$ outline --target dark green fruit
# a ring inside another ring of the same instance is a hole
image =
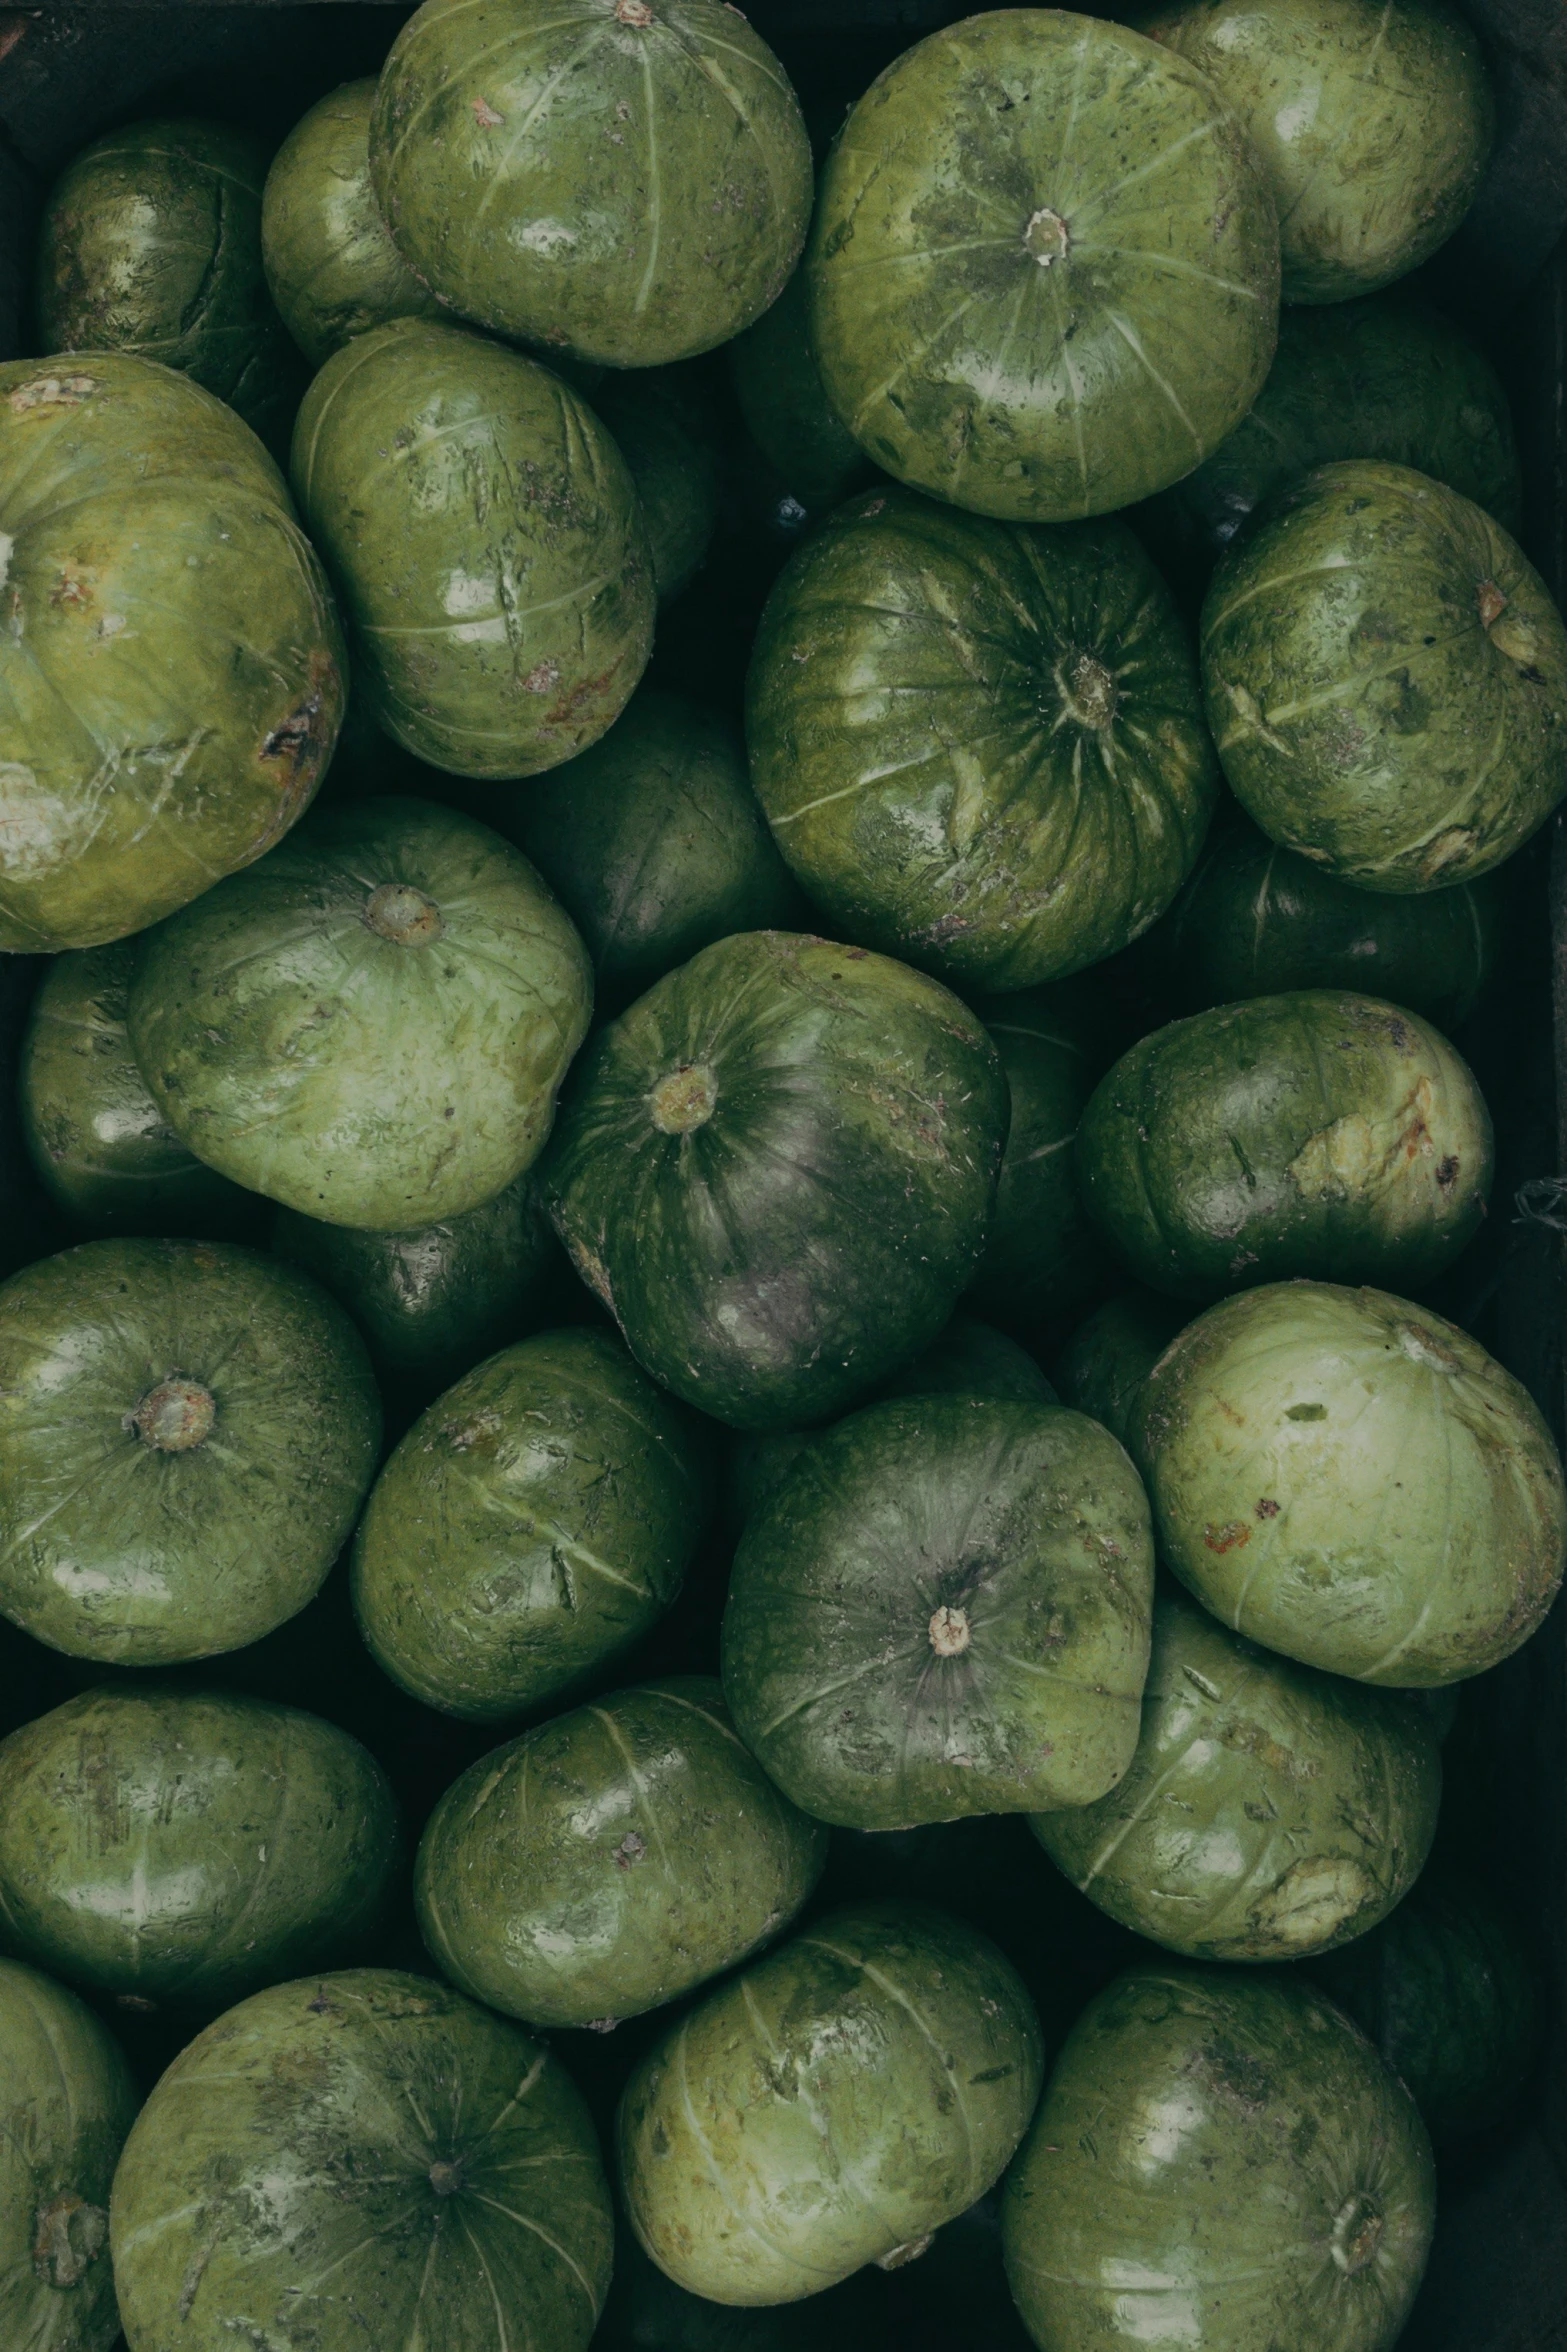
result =
[[[141,2111],[115,2178],[112,2236],[115,2283],[129,2352],[230,2352],[247,2338],[271,2352],[360,2352],[361,2347],[439,2347],[439,2352],[496,2352],[502,2346],[585,2352],[609,2283],[613,2226],[610,2199],[586,2106],[555,2058],[521,2031],[428,1979],[386,1970],[360,1970],[273,1987],[232,2009],[181,2052]]]
[[[1187,1319],[1186,1312],[1164,1297],[1135,1288],[1114,1297],[1095,1310],[1077,1327],[1055,1370],[1063,1403],[1103,1423],[1123,1445],[1129,1445],[1138,1395],[1148,1374]]]
[[[0,1743],[0,1924],[12,1949],[84,1987],[150,2004],[219,2008],[273,1980],[349,1956],[373,1934],[384,1914],[400,1855],[396,1804],[382,1768],[346,1730],[295,1709],[228,1692],[195,1693],[137,1686],[93,1690],[36,1719]]]
[[[1082,1204],[1073,1149],[1078,1125],[1106,1059],[1086,991],[1050,985],[977,1005],[1000,1057],[1011,1099],[1011,1119],[985,1251],[969,1295],[976,1308],[1008,1325],[1033,1326],[1077,1306],[1100,1286],[1105,1270],[1104,1257]]]
[[[966,516],[897,488],[860,493],[797,551],[770,597],[758,634],[747,687],[747,737],[755,786],[784,858],[827,917],[850,937],[929,966],[959,985],[1010,991],[1081,969],[1124,947],[1164,911],[1193,863],[1217,798],[1218,780],[1186,629],[1140,544],[1119,521],[1052,531]]]
[[[303,1276],[251,1251],[209,1243],[103,1239],[32,1265],[0,1289],[0,1610],[29,1633],[74,1657],[139,1666],[210,1656],[250,1644],[300,1610],[318,1589],[353,1524],[374,1469],[382,1427],[379,1402],[362,1344],[340,1307]]]
[[[793,275],[777,301],[756,324],[728,346],[729,378],[749,433],[790,492],[808,509],[831,506],[855,487],[869,467],[864,453],[830,404],[811,342],[807,274],[802,268]]]
[[[611,432],[631,474],[648,533],[657,600],[662,607],[680,595],[704,564],[719,516],[719,413],[701,377],[683,366],[610,372],[587,393],[591,405]]]
[[[973,1273],[982,1245],[1006,1126],[1005,1086],[981,1024],[940,985],[890,960],[794,933],[744,933],[706,949],[660,982],[597,1039],[564,1106],[548,1169],[556,1225],[580,1273],[616,1316],[635,1356],[677,1394],[736,1428],[786,1428],[841,1412],[939,1332]]]

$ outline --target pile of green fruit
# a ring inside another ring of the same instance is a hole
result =
[[[1050,2352],[1384,2352],[1400,2335],[1432,2244],[1438,2145],[1506,2126],[1534,2063],[1544,1995],[1531,1941],[1440,1819],[1453,1696],[1535,1633],[1567,1560],[1567,1487],[1532,1397],[1450,1313],[1486,1217],[1496,1149],[1477,1060],[1520,851],[1567,793],[1567,630],[1515,538],[1521,491],[1505,393],[1481,350],[1401,281],[1458,226],[1486,168],[1493,102],[1476,38],[1443,0],[1178,0],[1139,25],[1024,7],[959,22],[807,113],[767,43],[723,0],[424,0],[373,79],[323,96],[276,151],[215,120],[150,119],[95,140],[51,192],[36,254],[34,355],[0,365],[0,1002],[16,1063],[0,1187],[0,2342],[27,2351],[280,2352],[821,2352],[878,2341]]]

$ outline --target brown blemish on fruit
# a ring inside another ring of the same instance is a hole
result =
[[[125,1426],[150,1448],[161,1453],[185,1453],[199,1447],[210,1434],[216,1418],[216,1404],[211,1392],[205,1385],[174,1374],[147,1392],[128,1416]]]
[[[98,380],[89,375],[73,373],[66,375],[49,375],[33,379],[11,392],[8,404],[13,413],[23,415],[57,407],[78,405],[98,388]]]
[[[102,2251],[107,2239],[108,2217],[103,2208],[90,2204],[72,2191],[63,2191],[35,2215],[32,2261],[35,2276],[49,2288],[65,2291],[78,2285],[95,2257]]]
[[[472,102],[472,110],[476,123],[483,128],[492,128],[501,126],[505,119],[502,114],[495,110],[481,97],[476,97]]]
[[[425,946],[441,938],[445,923],[437,903],[412,885],[386,881],[368,894],[361,916],[367,928],[392,943],[409,947]]]
[[[535,694],[550,693],[559,682],[561,670],[556,662],[547,659],[541,661],[521,679],[522,690]]]
[[[1450,1155],[1440,1162],[1436,1171],[1436,1181],[1443,1190],[1449,1190],[1454,1185],[1460,1172],[1460,1162],[1458,1158]]]
[[[1495,582],[1488,579],[1479,584],[1477,595],[1478,608],[1482,626],[1489,629],[1507,607],[1508,599]]]
[[[616,19],[621,24],[634,29],[646,29],[654,23],[654,11],[646,0],[617,0]]]
[[[1217,1525],[1209,1522],[1204,1530],[1204,1544],[1210,1551],[1221,1555],[1242,1547],[1250,1540],[1251,1528],[1245,1522],[1234,1521]]]
[[[1271,1519],[1279,1515],[1280,1505],[1274,1498],[1264,1497],[1259,1499],[1255,1507],[1256,1516],[1261,1519]]]

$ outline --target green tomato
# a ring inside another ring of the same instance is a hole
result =
[[[1105,1061],[1098,1024],[1083,991],[1048,985],[976,1006],[1001,1059],[1011,1101],[1011,1120],[984,1254],[969,1296],[976,1308],[1006,1324],[1033,1326],[1075,1308],[1101,1285],[1106,1265],[1083,1206],[1073,1149],[1079,1123]]]
[[[649,536],[654,583],[661,608],[679,596],[704,565],[719,517],[719,412],[700,375],[681,366],[609,373],[586,393],[591,406],[611,432],[631,474]]]
[[[1136,1401],[1146,1378],[1188,1317],[1169,1300],[1135,1287],[1101,1304],[1076,1328],[1055,1370],[1061,1396],[1066,1405],[1102,1423],[1122,1444],[1131,1447]]]
[[[830,404],[811,340],[807,272],[797,270],[776,302],[757,323],[729,345],[727,356],[730,379],[746,428],[785,485],[807,509],[831,506],[857,486],[869,468],[865,454]]]

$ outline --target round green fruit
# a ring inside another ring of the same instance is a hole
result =
[[[251,433],[219,401],[173,371],[121,353],[51,365],[23,360],[0,366],[0,583],[8,623],[0,643],[0,951],[94,946],[146,927],[270,848],[308,805],[331,757],[346,699],[341,637],[321,566],[294,521],[282,480]]]
[[[1020,2312],[1040,2352],[1190,2352],[1251,2352],[1276,2343],[1307,2352],[1391,2352],[1422,2276],[1434,2226],[1435,2182],[1429,2141],[1412,2100],[1355,2027],[1300,1979],[1152,1966],[1130,1970],[1091,2002],[1069,2036],[1004,2194],[1003,2229],[1008,2275]]]
[[[752,2306],[794,2301],[835,2285],[868,2262],[913,2258],[936,2229],[972,2204],[1000,2175],[1028,2124],[1044,2071],[1037,2019],[1020,1977],[989,1941],[957,1917],[914,1903],[875,1903],[835,1910],[688,2012],[639,2063],[624,2092],[617,2125],[622,2190],[633,2228],[645,2251],[678,2285],[721,2304]]]
[[[1541,578],[1508,535],[1468,499],[1403,466],[1349,460],[1320,467],[1282,496],[1218,567],[1203,609],[1202,666],[1210,722],[1228,781],[1244,808],[1270,836],[1364,890],[1414,893],[1467,881],[1500,864],[1544,822],[1567,790],[1567,632]]]
[[[648,534],[657,602],[664,607],[682,593],[704,564],[719,519],[719,413],[700,375],[680,367],[610,373],[587,393],[592,407],[612,434],[631,475]]]
[[[961,507],[1014,520],[1057,522],[1118,509],[1190,473],[1248,413],[1273,357],[1278,311],[1278,231],[1272,194],[1240,124],[1191,66],[1122,26],[1061,10],[990,11],[931,35],[887,67],[852,111],[825,165],[808,260],[814,343],[829,401],[870,457],[890,473]]]
[[[1218,779],[1188,637],[1171,598],[1130,530],[1116,521],[1053,531],[963,515],[897,488],[862,493],[796,552],[771,595],[758,632],[747,688],[747,735],[755,787],[784,858],[827,917],[851,937],[929,966],[959,985],[1011,991],[1078,970],[1121,949],[1164,912],[1194,862],[1217,798]]]
[[[1001,1059],[1011,1099],[1011,1120],[984,1254],[969,1296],[979,1311],[1007,1324],[1033,1326],[1079,1305],[1099,1287],[1105,1270],[1103,1255],[1083,1207],[1073,1149],[1078,1126],[1104,1062],[1097,1023],[1079,991],[1048,985],[976,1006]]]
[[[793,275],[779,298],[757,323],[729,345],[727,359],[731,384],[748,432],[787,487],[806,509],[831,506],[852,490],[868,470],[865,454],[829,402],[811,340],[807,274],[802,268]]]
[[[477,1208],[511,1184],[537,1157],[549,1132],[558,1085],[589,1024],[592,976],[578,935],[526,860],[488,828],[432,802],[388,797],[330,805],[256,869],[220,885],[146,941],[128,1005],[130,1039],[147,1084],[170,1126],[203,1161],[249,1189],[326,1223],[398,1233]]]
[[[337,2352],[354,2344],[478,2352],[534,2343],[553,2352],[585,2352],[610,2281],[612,2209],[587,2108],[556,2058],[518,2029],[426,1978],[385,1970],[359,1970],[272,1987],[239,2004],[189,2044],[164,2074],[135,2124],[116,2175],[111,2236],[115,2281],[129,2352],[227,2352],[247,2340],[272,2352]]]
[[[0,1612],[50,1647],[98,1662],[146,1667],[242,1648],[299,1612],[317,1591],[352,1526],[373,1473],[381,1432],[380,1406],[362,1344],[342,1310],[307,1278],[245,1249],[195,1242],[119,1239],[90,1242],[29,1267],[0,1289]]]
[[[1068,1406],[1102,1423],[1122,1444],[1129,1447],[1137,1399],[1148,1374],[1188,1318],[1168,1299],[1135,1287],[1110,1299],[1091,1313],[1075,1331],[1055,1369],[1061,1397]]]
[[[1390,1686],[1436,1687],[1480,1673],[1517,1649],[1541,1622],[1560,1583],[1567,1544],[1567,1497],[1553,1439],[1529,1394],[1464,1331],[1422,1308],[1379,1291],[1297,1281],[1246,1292],[1199,1315],[1166,1350],[1139,1394],[1133,1448],[1147,1476],[1162,1557],[1215,1616],[1265,1647],[1339,1675]]]
[[[856,1401],[940,1331],[973,1273],[983,1244],[1006,1125],[1005,1081],[983,1027],[945,988],[891,960],[795,933],[745,932],[706,949],[657,984],[596,1040],[565,1104],[547,1170],[556,1225],[581,1275],[615,1315],[636,1358],[678,1395],[735,1428],[786,1428],[824,1419]]]
[[[354,637],[357,683],[371,716],[405,749],[443,770],[490,779],[530,776],[572,757],[608,729],[637,683],[651,648],[655,593],[649,540],[627,464],[586,402],[557,376],[515,351],[424,319],[401,319],[358,338],[326,363],[305,397],[294,433],[291,473],[312,536],[338,581]]]

